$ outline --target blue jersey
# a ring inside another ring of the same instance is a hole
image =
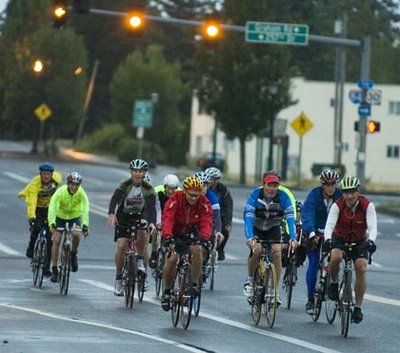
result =
[[[283,219],[285,219],[289,228],[290,239],[295,239],[296,237],[295,221],[294,216],[294,211],[290,197],[285,191],[278,189],[277,191],[277,195],[272,199],[265,196],[262,187],[258,187],[249,194],[244,210],[245,233],[246,239],[252,239],[254,236],[253,227],[261,230],[262,231],[266,231],[274,227],[281,225]]]
[[[220,205],[218,199],[218,198],[214,192],[209,189],[207,189],[207,191],[205,195],[210,202],[212,206],[213,214],[213,222],[214,230],[218,232],[221,232],[222,227],[221,220],[220,209]]]
[[[330,204],[327,204],[324,198],[323,191],[322,187],[316,187],[309,192],[303,205],[301,216],[302,222],[302,227],[305,233],[309,235],[312,231],[313,232],[317,233],[322,231],[325,227],[330,207],[335,201],[341,197],[342,193],[338,187],[330,201]]]

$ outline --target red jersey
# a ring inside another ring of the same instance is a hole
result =
[[[165,204],[162,216],[162,237],[163,239],[174,236],[183,236],[194,231],[192,230],[197,229],[200,235],[200,238],[209,240],[211,238],[213,227],[213,213],[211,204],[205,196],[201,195],[196,204],[192,206],[187,202],[185,194],[183,190],[181,190],[176,192],[169,198]]]

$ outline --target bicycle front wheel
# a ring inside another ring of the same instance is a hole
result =
[[[198,317],[200,310],[201,303],[202,287],[202,276],[200,276],[199,291],[199,295],[196,297],[192,298],[192,306],[195,317]]]
[[[41,239],[40,241],[39,256],[38,269],[38,273],[37,284],[40,289],[42,286],[44,274],[44,270],[47,265],[48,260],[47,257],[47,240],[45,239]]]
[[[286,287],[287,301],[287,308],[289,311],[291,307],[291,303],[293,288],[295,281],[296,270],[297,270],[295,262],[291,257],[287,265],[286,274],[286,284],[285,289]]]
[[[60,294],[67,295],[69,287],[69,281],[71,265],[71,248],[68,246],[64,246],[62,249],[61,256],[61,260],[59,272],[59,278]]]
[[[160,295],[161,289],[164,291],[162,277],[163,268],[164,264],[164,257],[163,253],[161,249],[158,250],[157,263],[157,267],[156,267],[154,276],[155,280],[155,288],[157,298]]]
[[[41,251],[40,246],[40,239],[37,239],[35,243],[34,248],[33,256],[31,265],[32,269],[33,283],[34,286],[36,286],[38,282],[40,269],[40,257]]]
[[[265,313],[267,320],[268,327],[272,328],[274,324],[276,316],[277,302],[277,276],[275,266],[271,263],[266,266],[264,277],[264,285],[266,290],[265,303],[263,304]]]
[[[265,295],[264,280],[264,274],[262,273],[263,267],[259,265],[254,276],[253,297],[248,299],[250,301],[252,318],[254,323],[258,326],[261,316],[261,310],[262,304],[264,300]],[[263,261],[261,258],[259,261]]]
[[[173,288],[171,289],[171,293],[173,293],[171,300],[171,316],[173,327],[176,327],[178,323],[180,314],[180,305],[181,307],[180,300],[181,295],[182,297],[181,290],[181,289],[179,285],[180,281],[179,277],[182,275],[177,271],[176,276],[175,274],[175,279]]]
[[[135,289],[136,273],[136,262],[135,258],[132,254],[128,254],[125,260],[125,265],[123,271],[124,292],[125,306],[130,309],[133,307]]]
[[[210,281],[209,288],[212,292],[214,290],[215,276],[217,261],[217,253],[216,249],[214,249],[211,251],[210,262]]]
[[[146,274],[140,271],[139,272],[136,277],[137,279],[138,299],[141,303],[143,300],[145,289],[145,284]]]
[[[340,303],[339,305],[341,312],[341,334],[344,338],[348,336],[349,325],[350,321],[351,311],[352,296],[351,291],[351,273],[347,273],[345,276],[342,290],[340,291],[341,295],[339,299]]]
[[[325,310],[326,318],[328,323],[331,324],[334,322],[336,316],[337,308],[337,302],[330,299],[329,298],[325,290]],[[329,288],[330,282],[330,276],[328,271],[326,275],[325,288]]]
[[[193,298],[192,297],[192,279],[191,266],[190,264],[186,264],[181,277],[181,282],[180,284],[182,292],[181,303],[181,308],[180,306],[181,314],[180,312],[182,326],[185,330],[188,328],[191,318]]]
[[[314,305],[313,312],[311,316],[312,320],[317,322],[320,316],[322,305],[322,303],[325,297],[326,287],[326,274],[321,267],[318,270],[318,275],[319,281],[314,291]]]

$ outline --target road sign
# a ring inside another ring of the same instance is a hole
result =
[[[361,102],[362,98],[362,90],[358,89],[353,89],[349,91],[349,97],[352,102],[352,103],[357,104]]]
[[[306,116],[304,112],[300,112],[302,113],[300,115],[296,117],[296,119],[292,121],[290,125],[291,125],[293,129],[297,132],[298,135],[302,136],[308,132],[313,126],[313,124],[310,119]]]
[[[380,105],[381,103],[381,101],[382,91],[378,89],[368,89],[366,93],[366,102],[370,104],[376,105]]]
[[[153,109],[153,105],[151,101],[152,100],[135,100],[134,104],[133,113],[133,122],[132,122],[134,127],[139,127],[150,128],[152,127]]]
[[[367,117],[371,115],[371,106],[368,104],[360,104],[358,108],[358,115],[361,117]]]
[[[52,113],[51,109],[44,103],[41,104],[41,105],[37,107],[34,111],[35,115],[39,118],[40,121],[44,121],[50,117]]]
[[[358,87],[362,89],[371,89],[373,87],[374,83],[372,80],[359,80],[358,83]]]
[[[308,25],[302,24],[270,23],[272,22],[259,22],[249,21],[246,22],[245,39],[247,42],[280,44],[297,45],[307,45],[309,37],[309,29]]]

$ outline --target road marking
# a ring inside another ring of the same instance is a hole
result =
[[[49,312],[29,308],[15,305],[7,303],[0,303],[0,306],[7,308],[33,313],[42,316],[64,321],[85,325],[89,326],[98,327],[114,331],[116,331],[138,336],[160,342],[166,344],[171,345],[189,352],[200,353],[204,353],[204,350],[195,348],[185,344],[158,336],[153,334],[149,334],[142,331],[137,331],[132,329],[128,329],[104,323],[78,319],[76,318],[71,318]]]
[[[244,224],[244,220],[240,218],[234,217],[233,216],[232,221],[233,223],[238,224]]]
[[[0,252],[7,253],[5,254],[16,256],[22,256],[23,254],[15,250],[0,242]]]
[[[400,306],[400,300],[390,299],[377,296],[365,293],[367,294],[364,295],[364,299],[366,299],[379,303],[387,304],[396,306]]]
[[[26,178],[14,173],[5,171],[4,173],[3,171],[3,174],[9,177],[18,181],[20,181],[26,183],[30,181],[30,179]]]
[[[207,319],[240,329],[255,333],[275,339],[289,343],[319,352],[326,353],[339,353],[339,351],[334,350],[298,339],[283,335],[263,330],[250,325],[244,324],[228,319],[221,318],[214,315],[200,312],[199,316]],[[79,281],[92,285],[105,290],[112,291],[113,287],[105,283],[99,281],[95,281],[86,279],[79,279]],[[160,301],[144,297],[143,301],[160,306]],[[204,353],[204,350],[201,351]]]

